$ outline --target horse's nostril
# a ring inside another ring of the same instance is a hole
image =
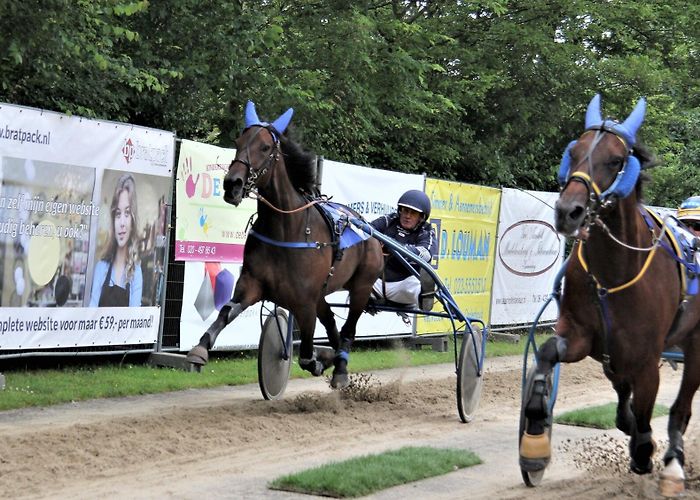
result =
[[[582,214],[583,212],[583,207],[579,206],[578,206],[572,210],[569,214],[569,217],[574,220],[578,220]]]
[[[228,178],[224,178],[224,191],[231,191],[237,186],[240,188],[242,185],[242,180],[240,179],[233,179],[226,177]]]

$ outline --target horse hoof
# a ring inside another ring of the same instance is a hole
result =
[[[636,474],[641,475],[650,474],[653,470],[653,461],[651,460],[657,448],[655,440],[653,438],[643,444],[639,444],[634,451],[630,447],[630,453],[632,457],[630,463],[630,470]],[[641,455],[642,458],[646,457],[646,461],[642,466],[635,460],[635,456],[639,457]],[[632,446],[632,440],[629,445]]]
[[[342,389],[346,388],[349,384],[349,377],[347,373],[334,373],[331,380],[331,387],[335,389]]]
[[[532,435],[525,432],[521,438],[520,449],[520,465],[522,469],[531,472],[542,470],[547,467],[551,456],[551,447],[548,433]]]
[[[316,348],[316,357],[320,362],[323,366],[323,370],[327,369],[334,365],[334,361],[335,355],[334,351],[332,349],[328,349]]]
[[[660,475],[659,484],[659,491],[662,496],[667,497],[673,497],[680,496],[685,490],[685,485],[684,483],[685,477],[683,469],[678,460],[678,459],[673,458],[666,466]]]
[[[664,497],[676,497],[681,495],[685,492],[684,480],[680,478],[666,478],[662,476],[659,482],[659,490],[660,494]]]
[[[300,368],[311,373],[311,374],[316,377],[321,376],[325,368],[322,363],[317,360],[318,359],[302,360],[300,358],[299,364]]]
[[[653,469],[653,462],[650,460],[643,466],[638,465],[633,459],[630,463],[630,468],[631,472],[639,475],[643,475],[651,473]]]
[[[191,363],[197,365],[205,365],[208,361],[208,350],[199,345],[197,345],[190,350],[186,356],[186,360]]]

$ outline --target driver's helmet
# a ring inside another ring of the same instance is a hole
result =
[[[430,200],[424,192],[419,190],[409,190],[400,197],[398,201],[398,207],[407,207],[422,213],[424,222],[429,218],[431,210],[431,205]]]
[[[679,208],[677,212],[677,218],[682,221],[700,221],[700,196],[692,196],[683,201]]]

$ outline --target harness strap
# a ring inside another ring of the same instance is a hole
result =
[[[263,242],[275,246],[287,248],[310,248],[319,249],[333,245],[333,243],[323,242],[290,242],[275,240],[261,234],[251,228],[249,231],[249,235],[253,236]]]
[[[608,298],[608,291],[598,287],[597,292],[598,301],[596,301],[601,319],[601,323],[603,327],[603,332],[604,342],[603,346],[604,350],[602,356],[602,363],[604,371],[607,375],[613,375],[615,372],[612,366],[610,352],[611,334],[610,336],[611,326],[610,317],[607,296]]]
[[[340,230],[334,226],[334,224],[329,215],[319,203],[315,205],[323,220],[326,222],[331,238],[331,245],[334,247],[333,262],[341,260],[344,252],[340,248],[340,236],[349,223],[347,221],[344,227]]]
[[[252,227],[249,231],[249,235],[253,236],[263,242],[274,246],[286,248],[304,248],[321,249],[328,246],[333,246],[336,250],[334,253],[334,261],[337,254],[338,241],[334,237],[332,242],[288,242],[275,240],[267,237],[257,232]],[[322,287],[322,291],[325,294],[329,281],[334,274],[335,269],[332,264],[328,273]]]
[[[607,293],[610,294],[618,292],[632,286],[644,276],[649,267],[658,247],[656,245],[649,253],[639,273],[633,278],[626,283],[612,288],[607,288]],[[583,240],[580,240],[577,255],[580,262],[583,268],[592,278],[599,289],[603,289],[596,277],[591,274],[583,254]]]
[[[583,257],[583,240],[578,240],[578,250],[577,255],[582,266],[587,274],[590,287],[594,303],[598,312],[603,336],[603,344],[602,363],[604,371],[607,375],[612,375],[615,373],[611,363],[610,348],[611,337],[610,333],[611,329],[611,323],[607,298],[610,291],[602,286],[592,273],[590,273]]]

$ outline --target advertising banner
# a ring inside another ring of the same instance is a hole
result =
[[[505,325],[531,323],[552,291],[554,280],[563,262],[565,247],[565,239],[558,234],[554,227],[554,206],[558,193],[527,191],[505,188],[502,193],[498,237],[498,241],[491,314],[491,325]],[[556,319],[558,312],[556,304],[553,300],[540,317],[540,321],[550,321]]]
[[[425,191],[432,203],[431,221],[435,228],[439,243],[437,261],[435,265],[436,271],[464,315],[482,320],[487,324],[490,313],[491,294],[496,244],[500,190],[492,188],[428,178]],[[433,317],[418,317],[417,334],[452,332],[452,326],[450,320]]]
[[[211,261],[224,262],[242,262],[247,223],[256,209],[256,201],[246,198],[237,208],[223,201],[223,179],[231,162],[235,157],[236,150],[183,140],[180,149],[176,182],[177,205],[175,226],[176,236],[175,256],[177,260]]]
[[[241,264],[187,261],[185,265],[185,270],[180,330],[180,347],[184,352],[197,344],[200,338],[214,321],[223,305],[230,300],[233,288],[240,275]],[[260,317],[262,304],[258,302],[244,311],[237,318],[221,331],[214,346],[214,350],[237,350],[257,348],[261,331]],[[273,307],[272,303],[267,303],[268,307]]]
[[[156,343],[158,334],[164,259],[166,249],[167,207],[170,201],[175,136],[169,132],[110,122],[92,120],[0,103],[0,317],[0,350],[15,350]]]

